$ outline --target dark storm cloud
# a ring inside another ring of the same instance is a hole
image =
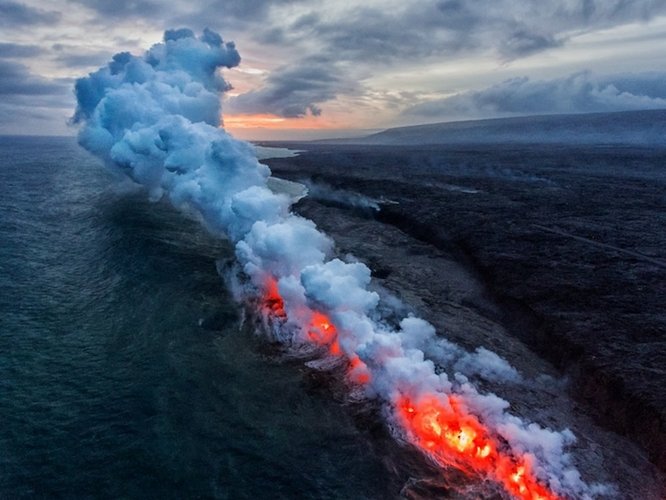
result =
[[[389,62],[399,59],[423,56],[433,52],[434,48],[428,37],[432,36],[425,30],[412,25],[410,21],[392,12],[388,13],[380,9],[368,7],[364,7],[351,10],[343,21],[327,22],[314,27],[314,37],[325,42],[324,50],[332,57],[343,60],[358,61]]]
[[[273,23],[262,29],[259,25],[254,37],[262,42],[297,47],[300,42],[312,40],[319,44],[318,53],[323,58],[344,63],[379,64],[391,67],[426,59],[434,60],[454,55],[468,55],[494,53],[501,60],[512,60],[564,45],[570,33],[609,27],[633,21],[644,21],[666,12],[666,2],[659,0],[581,0],[564,3],[559,0],[536,0],[521,2],[513,0],[483,0],[472,2],[457,0],[428,0],[415,3],[377,4],[370,3],[353,6],[336,16],[326,16],[307,11],[289,26]],[[267,80],[265,87],[236,100],[254,111],[275,112],[284,116],[302,115],[310,104],[329,101],[347,87],[338,85],[339,76],[331,82],[312,81],[309,90],[300,89],[290,93],[288,87],[290,76],[308,73],[308,59],[284,70]],[[354,79],[353,74],[346,74],[347,79]]]
[[[195,29],[208,26],[217,27],[229,26],[239,22],[260,22],[266,19],[267,15],[272,8],[287,4],[295,3],[303,0],[213,0],[194,2],[183,0],[173,0],[167,4],[154,0],[69,0],[83,5],[98,13],[104,18],[113,18],[120,19],[130,17],[151,20],[161,27],[170,26],[188,26]]]
[[[317,25],[320,21],[320,17],[318,13],[311,12],[300,17],[295,21],[291,24],[290,29],[295,30],[306,29],[311,28]]]
[[[222,16],[228,16],[236,19],[251,20],[261,20],[265,18],[270,9],[276,6],[298,3],[301,0],[276,0],[272,1],[260,0],[217,0],[209,3],[207,7],[202,13],[210,18],[210,13],[215,12]]]
[[[0,1],[0,26],[11,27],[19,27],[27,25],[48,24],[57,22],[62,17],[60,13],[30,7],[22,3],[7,1]]]
[[[54,60],[69,68],[82,68],[97,67],[104,62],[111,60],[113,54],[108,51],[91,51],[75,45],[68,45],[58,43],[51,45],[55,55]]]
[[[54,59],[70,68],[95,68],[99,66],[101,62],[110,60],[113,54],[109,52],[103,51],[104,52],[86,53],[60,54]]]
[[[320,113],[321,105],[343,95],[358,97],[362,94],[364,77],[381,76],[386,71],[400,71],[401,65],[416,67],[420,64],[445,64],[454,57],[494,56],[499,61],[509,61],[565,45],[571,33],[580,33],[653,18],[666,13],[666,1],[662,0],[463,0],[421,0],[414,2],[392,0],[340,3],[317,0],[173,0],[167,4],[156,0],[69,0],[62,2],[63,9],[74,4],[86,6],[91,11],[81,20],[93,29],[112,26],[129,27],[138,19],[155,28],[187,26],[198,29],[208,26],[220,30],[223,36],[239,41],[239,51],[262,44],[268,54],[278,53],[290,63],[269,74],[262,87],[228,101],[228,109],[237,112],[272,113],[288,117]],[[55,47],[40,48],[35,40],[32,45],[0,43],[0,59],[14,59],[44,56],[76,71],[97,66],[109,58],[110,53],[69,46],[60,51]],[[61,20],[70,18],[49,8],[33,7],[18,1],[0,1],[0,27],[19,28],[26,26],[56,25]],[[62,91],[62,83],[32,75],[21,65],[4,69],[0,77],[1,93],[19,92],[25,95]],[[474,110],[484,108],[501,110],[502,106],[469,95],[456,102],[438,103],[446,109],[455,106]],[[507,89],[522,85],[516,81],[500,85],[508,102],[503,108],[517,107]],[[623,99],[642,103],[639,90],[610,100],[618,103]],[[383,89],[374,89],[368,100],[376,99]],[[136,45],[136,41],[126,43],[116,40],[116,46]],[[392,89],[392,94],[413,89]],[[58,28],[58,41],[66,33]],[[543,103],[549,102],[550,96],[543,94]],[[19,41],[3,38],[5,42]]]
[[[164,12],[173,8],[173,5],[166,6],[150,0],[115,0],[111,1],[105,0],[70,0],[70,1],[84,5],[102,15],[106,18],[118,18],[135,17],[160,20],[164,18]],[[172,3],[177,6],[177,1]]]
[[[0,43],[0,58],[20,58],[37,56],[43,53],[44,49],[36,45],[30,45],[11,43]]]
[[[268,45],[278,45],[285,44],[288,40],[287,33],[284,29],[277,27],[267,29],[263,30],[256,34],[255,33],[255,37],[260,43]]]
[[[74,105],[74,98],[71,90],[73,82],[67,79],[52,81],[33,75],[23,66],[14,62],[0,61],[0,133],[5,134],[22,133],[37,134],[62,132]]]
[[[572,0],[564,3],[559,0],[478,0],[474,2],[459,0],[422,0],[418,2],[372,2],[352,4],[343,9],[329,9],[316,0],[209,0],[198,2],[179,0],[171,2],[168,9],[159,6],[157,0],[69,0],[85,5],[98,13],[101,19],[141,18],[169,26],[212,27],[233,38],[241,33],[264,45],[304,52],[300,60],[277,70],[267,78],[263,87],[231,100],[228,108],[235,111],[272,113],[288,117],[320,112],[320,105],[346,92],[357,92],[360,69],[380,65],[389,68],[421,61],[456,56],[494,53],[500,60],[512,60],[563,45],[571,30],[583,30],[648,19],[666,11],[664,0]],[[75,53],[58,57],[67,66],[92,66],[96,55]],[[298,5],[301,15],[294,17],[292,9],[287,16],[282,8]],[[331,65],[313,62],[317,59],[333,61]]]
[[[562,45],[571,31],[601,28],[629,22],[647,20],[666,12],[666,2],[659,0],[581,0],[563,3],[559,0],[547,0],[518,2],[514,0],[485,0],[473,2],[464,2],[460,0],[428,1],[392,5],[370,4],[351,7],[336,17],[321,17],[314,12],[306,13],[289,27],[276,23],[265,29],[258,26],[257,38],[273,41],[294,42],[308,38],[319,41],[324,54],[341,60],[360,61],[372,60],[393,63],[431,56],[443,56],[472,51],[493,51],[504,59],[517,58]]]
[[[14,96],[53,95],[65,95],[68,91],[68,85],[59,81],[54,81],[31,74],[27,67],[19,63],[5,60],[0,60],[0,94],[6,99],[10,99]]]
[[[557,47],[563,45],[563,40],[555,38],[553,35],[542,35],[519,29],[514,32],[507,35],[498,48],[499,53],[511,59],[525,56],[551,48]]]
[[[601,78],[586,72],[571,75],[566,78],[543,81],[533,81],[528,78],[517,78],[508,80],[480,91],[463,93],[438,101],[422,103],[407,110],[406,115],[428,118],[450,119],[536,114],[594,112],[666,108],[666,72],[653,72],[610,76]]]
[[[395,68],[403,62],[410,63],[427,58],[433,59],[453,55],[495,52],[500,59],[511,60],[563,45],[570,30],[610,26],[622,22],[647,19],[666,11],[666,2],[647,0],[628,2],[621,0],[582,0],[565,4],[554,0],[523,2],[504,0],[465,2],[459,0],[442,0],[393,5],[371,4],[355,6],[336,16],[327,16],[305,10],[302,16],[286,25],[279,23],[269,23],[264,29],[258,24],[254,37],[262,43],[298,47],[299,43],[311,40],[318,44],[318,54],[322,59],[354,65],[380,64]],[[230,101],[230,109],[251,112],[268,112],[288,117],[302,116],[309,111],[316,114],[321,103],[328,101],[356,86],[342,83],[354,80],[353,70],[344,74],[312,63],[312,58],[306,58],[273,73],[261,88]]]
[[[38,135],[58,133],[63,134],[74,103],[73,94],[68,93],[62,96],[16,96],[10,101],[5,101],[4,96],[0,100],[0,134],[25,134]]]
[[[0,103],[0,122],[13,121],[17,119],[17,115],[21,117],[21,119],[32,119],[43,120],[48,119],[50,115],[39,110],[31,107],[12,105],[7,105],[3,103]]]
[[[340,93],[349,94],[353,93],[356,87],[340,77],[337,70],[329,61],[323,60],[310,59],[299,64],[281,68],[271,73],[262,88],[243,94],[228,101],[226,111],[233,113],[270,113],[285,117],[301,117],[307,114],[317,115],[321,113],[319,104],[332,100]]]
[[[448,27],[446,23],[447,17],[432,1],[407,7],[409,8],[389,9],[371,5],[354,7],[345,12],[343,17],[333,18],[322,18],[314,13],[306,14],[287,27],[272,27],[267,31],[272,39],[276,39],[278,33],[285,42],[297,43],[303,40],[314,40],[320,44],[320,53],[337,60],[355,62],[381,62],[385,64],[397,63],[401,60],[408,61],[427,56],[455,52],[467,44],[468,39],[466,26],[473,24],[476,19],[469,19],[462,23],[453,20]]]
[[[315,13],[310,13],[302,16],[297,19],[288,26],[278,26],[272,25],[255,33],[255,37],[259,42],[267,44],[289,44],[295,40],[312,35],[319,35],[318,30],[318,25],[321,17]]]

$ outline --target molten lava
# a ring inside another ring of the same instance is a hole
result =
[[[460,396],[431,395],[412,400],[403,395],[395,404],[398,421],[407,432],[413,444],[442,465],[455,467],[469,473],[478,473],[495,479],[514,497],[526,500],[556,500],[560,498],[541,483],[533,473],[529,459],[516,455],[507,444],[493,436],[477,417],[464,411]],[[371,382],[371,374],[367,366],[356,354],[348,355],[342,352],[336,327],[325,313],[318,311],[311,311],[309,324],[305,326],[306,339],[316,345],[328,348],[329,354],[336,357],[345,355],[348,361],[348,379],[354,383],[362,385]],[[271,279],[265,283],[263,301],[265,310],[276,319],[287,319],[286,311],[275,280]]]
[[[414,444],[443,465],[452,465],[468,472],[480,473],[496,479],[511,494],[517,498],[528,500],[552,500],[560,498],[539,482],[531,470],[530,462],[512,453],[506,445],[502,446],[475,416],[465,413],[455,396],[448,396],[446,403],[434,396],[420,398],[418,402],[402,397],[396,404],[399,421],[408,432]]]
[[[327,316],[320,312],[313,312],[311,320],[307,330],[309,340],[318,345],[327,345],[331,350],[333,342],[337,342],[337,331]],[[339,350],[339,346],[337,346],[336,350]]]
[[[318,346],[327,347],[329,354],[335,357],[341,357],[343,353],[338,338],[338,332],[331,320],[325,313],[318,311],[311,311],[309,323],[305,329],[308,341]],[[284,301],[279,293],[277,281],[271,277],[266,280],[263,287],[263,306],[266,313],[270,316],[283,320],[287,318],[284,306]],[[372,377],[366,365],[356,354],[348,358],[348,377],[351,382],[361,385],[369,383]]]
[[[276,280],[272,279],[267,279],[264,285],[264,291],[263,304],[270,314],[280,319],[286,319],[286,313],[284,309],[284,302],[278,290],[278,286]]]

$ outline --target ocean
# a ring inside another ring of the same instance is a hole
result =
[[[302,361],[286,359],[249,325],[243,322],[240,307],[232,300],[216,270],[216,261],[233,256],[229,244],[210,237],[197,223],[162,202],[150,203],[143,194],[114,178],[72,138],[2,137],[0,141],[0,484],[0,498],[388,498],[397,495],[396,478],[376,448],[379,440],[305,370]]]

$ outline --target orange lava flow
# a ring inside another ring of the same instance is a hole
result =
[[[286,313],[284,307],[284,302],[279,293],[277,283],[273,278],[266,281],[264,288],[264,293],[263,302],[265,306],[273,316],[282,319],[286,318]]]
[[[326,315],[320,312],[314,311],[309,325],[308,325],[307,331],[308,339],[314,343],[320,345],[326,345],[333,351],[332,344],[337,342],[337,330]],[[339,344],[334,350],[339,351]]]
[[[479,473],[495,479],[513,496],[522,500],[560,500],[559,496],[552,492],[537,479],[532,470],[531,461],[526,457],[518,456],[497,438],[493,438],[490,431],[475,416],[468,413],[462,408],[460,396],[449,395],[445,401],[433,395],[411,400],[404,395],[397,401],[396,412],[399,422],[409,433],[412,443],[443,465],[451,465],[468,473]],[[352,382],[362,385],[370,382],[371,375],[365,363],[356,355],[347,356],[342,352],[336,327],[325,313],[312,310],[309,322],[304,328],[307,340],[315,345],[327,348],[331,356],[346,356],[349,362],[347,375]],[[279,293],[277,282],[271,278],[263,286],[263,303],[267,313],[278,319],[286,319],[285,303]]]
[[[409,432],[415,445],[442,464],[452,465],[469,472],[475,471],[494,478],[514,497],[527,500],[553,500],[561,498],[552,492],[535,477],[531,470],[530,462],[503,449],[478,419],[474,416],[463,412],[455,396],[448,396],[448,407],[438,398],[432,396],[421,398],[416,402],[402,396],[397,405],[397,412],[400,422]]]
[[[318,311],[313,311],[309,323],[305,328],[307,335],[307,340],[316,345],[328,348],[329,354],[336,357],[343,355],[338,338],[338,333],[336,328],[330,319],[325,313]],[[284,307],[284,302],[279,293],[277,282],[274,278],[269,278],[264,285],[264,291],[263,302],[269,313],[277,318],[284,319],[287,317]],[[349,380],[357,384],[366,384],[370,382],[371,378],[368,368],[358,356],[354,355],[348,359],[349,363],[348,374]]]

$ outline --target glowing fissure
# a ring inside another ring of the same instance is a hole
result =
[[[287,345],[310,344],[346,366],[348,381],[368,398],[382,403],[392,428],[438,463],[493,478],[516,498],[590,497],[596,491],[582,481],[565,448],[575,441],[570,431],[555,432],[524,421],[506,411],[509,404],[493,394],[481,394],[463,374],[455,373],[451,379],[424,353],[439,352],[444,358],[451,347],[427,321],[410,316],[403,319],[398,328],[387,326],[378,310],[379,294],[369,290],[371,273],[365,264],[334,259],[333,242],[310,221],[291,213],[288,195],[272,192],[266,185],[271,170],[258,162],[250,145],[234,139],[220,128],[220,92],[229,88],[216,71],[220,66],[235,67],[241,60],[233,44],[223,42],[220,36],[206,29],[198,39],[189,29],[166,31],[163,43],[156,44],[142,56],[118,53],[110,64],[76,82],[77,109],[73,121],[81,125],[79,143],[104,160],[107,165],[145,187],[154,200],[166,195],[173,205],[197,213],[210,232],[230,239],[235,245],[237,261],[250,282],[239,286],[238,295],[259,299],[261,312],[275,327],[270,331]]]

